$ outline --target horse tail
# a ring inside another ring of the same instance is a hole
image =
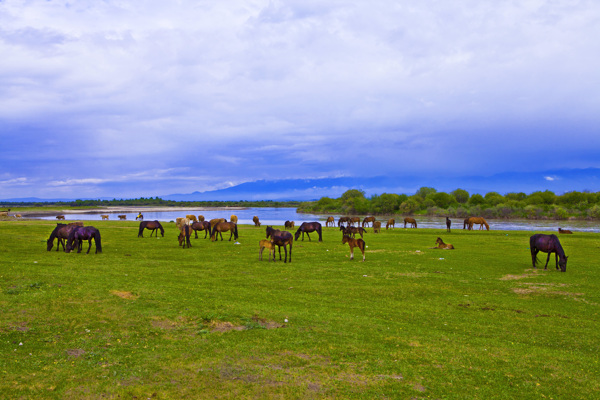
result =
[[[234,224],[234,239],[237,240],[238,238],[238,229],[237,224]]]
[[[141,221],[139,228],[138,237],[143,237],[143,231],[145,227],[144,220],[142,223]]]
[[[94,235],[95,244],[96,248],[96,253],[102,253],[101,236],[99,231],[96,231]]]

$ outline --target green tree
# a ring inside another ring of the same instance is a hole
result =
[[[485,204],[485,200],[483,196],[480,194],[473,194],[468,201],[469,205],[480,205]]]
[[[459,204],[466,204],[468,201],[470,196],[469,194],[466,190],[458,188],[452,192],[451,193]]]
[[[437,192],[437,190],[433,188],[429,187],[421,187],[420,190],[419,188],[415,194],[415,195],[419,197],[423,200],[427,199],[426,198],[429,194],[433,194]]]
[[[504,196],[503,196],[496,192],[488,192],[484,197],[487,204],[494,206],[504,202],[505,200]]]

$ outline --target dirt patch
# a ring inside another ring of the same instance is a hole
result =
[[[66,352],[69,357],[77,358],[83,356],[86,352],[82,349],[70,349],[66,350]]]
[[[503,276],[504,277],[498,279],[502,280],[517,280],[524,279],[536,276],[538,276],[538,274],[537,270],[530,269],[529,272],[527,272],[521,275],[511,275],[511,274]]]
[[[522,283],[521,285],[525,287],[513,288],[513,292],[521,295],[534,294],[549,294],[553,295],[574,296],[583,296],[585,293],[570,292],[555,290],[557,288],[568,287],[568,284],[560,283]]]
[[[124,291],[122,291],[112,290],[111,293],[112,294],[124,299],[131,300],[135,300],[139,298],[139,295],[134,294],[130,292]]]
[[[258,328],[267,329],[274,329],[283,328],[287,325],[272,321],[270,321],[254,316],[251,321],[245,324],[235,324],[231,322],[227,321],[210,321],[207,328],[210,332],[218,332],[241,331]]]
[[[155,328],[163,329],[168,330],[176,329],[179,325],[175,322],[167,319],[157,319],[152,321],[152,326]]]

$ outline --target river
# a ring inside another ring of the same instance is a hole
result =
[[[295,208],[284,207],[274,208],[251,208],[231,210],[207,210],[143,212],[145,220],[173,221],[178,217],[183,217],[187,214],[202,215],[208,220],[215,218],[225,218],[229,220],[231,214],[238,215],[238,224],[253,225],[252,216],[258,216],[263,226],[270,225],[283,225],[286,220],[294,221],[297,227],[303,222],[319,221],[324,225],[327,216],[302,213],[298,213]],[[563,221],[549,220],[503,220],[487,219],[491,229],[496,230],[556,231],[559,227],[570,230],[588,232],[600,232],[600,223],[596,221],[572,220]],[[104,211],[100,212],[74,213],[64,214],[66,220],[101,220],[101,214],[109,214],[110,220],[116,220],[118,215],[126,215],[128,220],[135,220],[137,212],[131,213],[121,212],[109,213]],[[445,217],[416,216],[419,228],[445,229]],[[452,225],[453,229],[463,229],[462,218],[452,218]],[[395,216],[396,221],[396,227],[403,227],[401,216]],[[56,220],[55,216],[38,217],[47,220]],[[377,217],[378,220],[387,221],[388,217]],[[332,214],[337,222],[340,215]]]

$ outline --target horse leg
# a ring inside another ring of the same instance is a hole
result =
[[[92,240],[91,237],[88,241],[88,249],[86,253],[86,255],[87,253],[88,255],[91,248],[91,244]]]
[[[287,261],[287,247],[286,245],[282,246],[284,247],[284,251],[285,255],[284,263],[288,262]]]
[[[560,269],[559,268],[558,263],[558,253],[555,253],[555,260],[556,270]]]
[[[551,252],[548,252],[547,260],[545,265],[544,270],[547,270],[547,265],[548,265],[551,254]]]

